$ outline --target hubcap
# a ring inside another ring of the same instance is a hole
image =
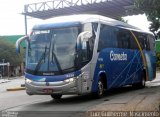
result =
[[[98,84],[98,89],[99,95],[102,95],[103,93],[103,85],[101,81],[99,81]]]
[[[142,85],[145,86],[145,81],[143,77],[142,81]]]

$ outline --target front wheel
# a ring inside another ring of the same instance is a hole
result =
[[[51,94],[51,97],[56,100],[60,100],[62,96],[62,94]]]
[[[98,82],[98,86],[97,89],[98,87],[97,92],[93,93],[94,97],[98,98],[102,98],[104,94],[104,85],[102,81],[103,80],[99,80]]]

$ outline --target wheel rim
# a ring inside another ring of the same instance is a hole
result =
[[[98,92],[99,96],[103,95],[103,85],[101,81],[99,81],[98,84]]]
[[[142,81],[142,86],[145,86],[145,81],[143,76]]]

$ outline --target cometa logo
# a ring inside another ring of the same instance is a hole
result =
[[[121,53],[114,53],[114,51],[112,49],[110,52],[110,60],[113,61],[126,61],[127,59],[127,54],[123,53],[125,52]]]

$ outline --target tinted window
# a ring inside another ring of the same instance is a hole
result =
[[[124,29],[119,29],[117,37],[118,39],[117,38],[118,42],[118,48],[130,48],[130,36],[131,38],[129,31],[128,31]]]
[[[134,37],[129,30],[115,27],[109,26],[102,24],[101,26],[99,39],[98,50],[100,50],[106,48],[118,48],[135,49],[139,49],[138,46],[138,45],[135,39],[134,38]],[[152,35],[148,35],[144,33],[138,32],[133,31],[135,32],[133,32],[137,38],[140,45],[142,49],[149,50],[153,50],[155,45],[154,38]]]
[[[146,50],[150,50],[150,48],[149,39],[147,35],[145,34],[144,42],[144,46]]]
[[[150,48],[150,50],[154,50],[155,48],[155,40],[154,36],[150,35],[148,35],[148,41]]]
[[[140,43],[141,48],[146,50],[150,50],[149,37],[147,37],[147,34],[142,33],[138,32],[134,32],[134,34],[135,34],[137,38],[139,43]]]
[[[139,49],[138,46],[137,42],[136,41],[130,31],[130,39],[131,47],[129,48],[134,49]]]
[[[99,42],[98,46],[98,50],[100,50],[106,48],[113,48],[117,47],[117,35],[116,37],[117,33],[117,29],[115,27],[104,25],[102,23],[100,30]]]

